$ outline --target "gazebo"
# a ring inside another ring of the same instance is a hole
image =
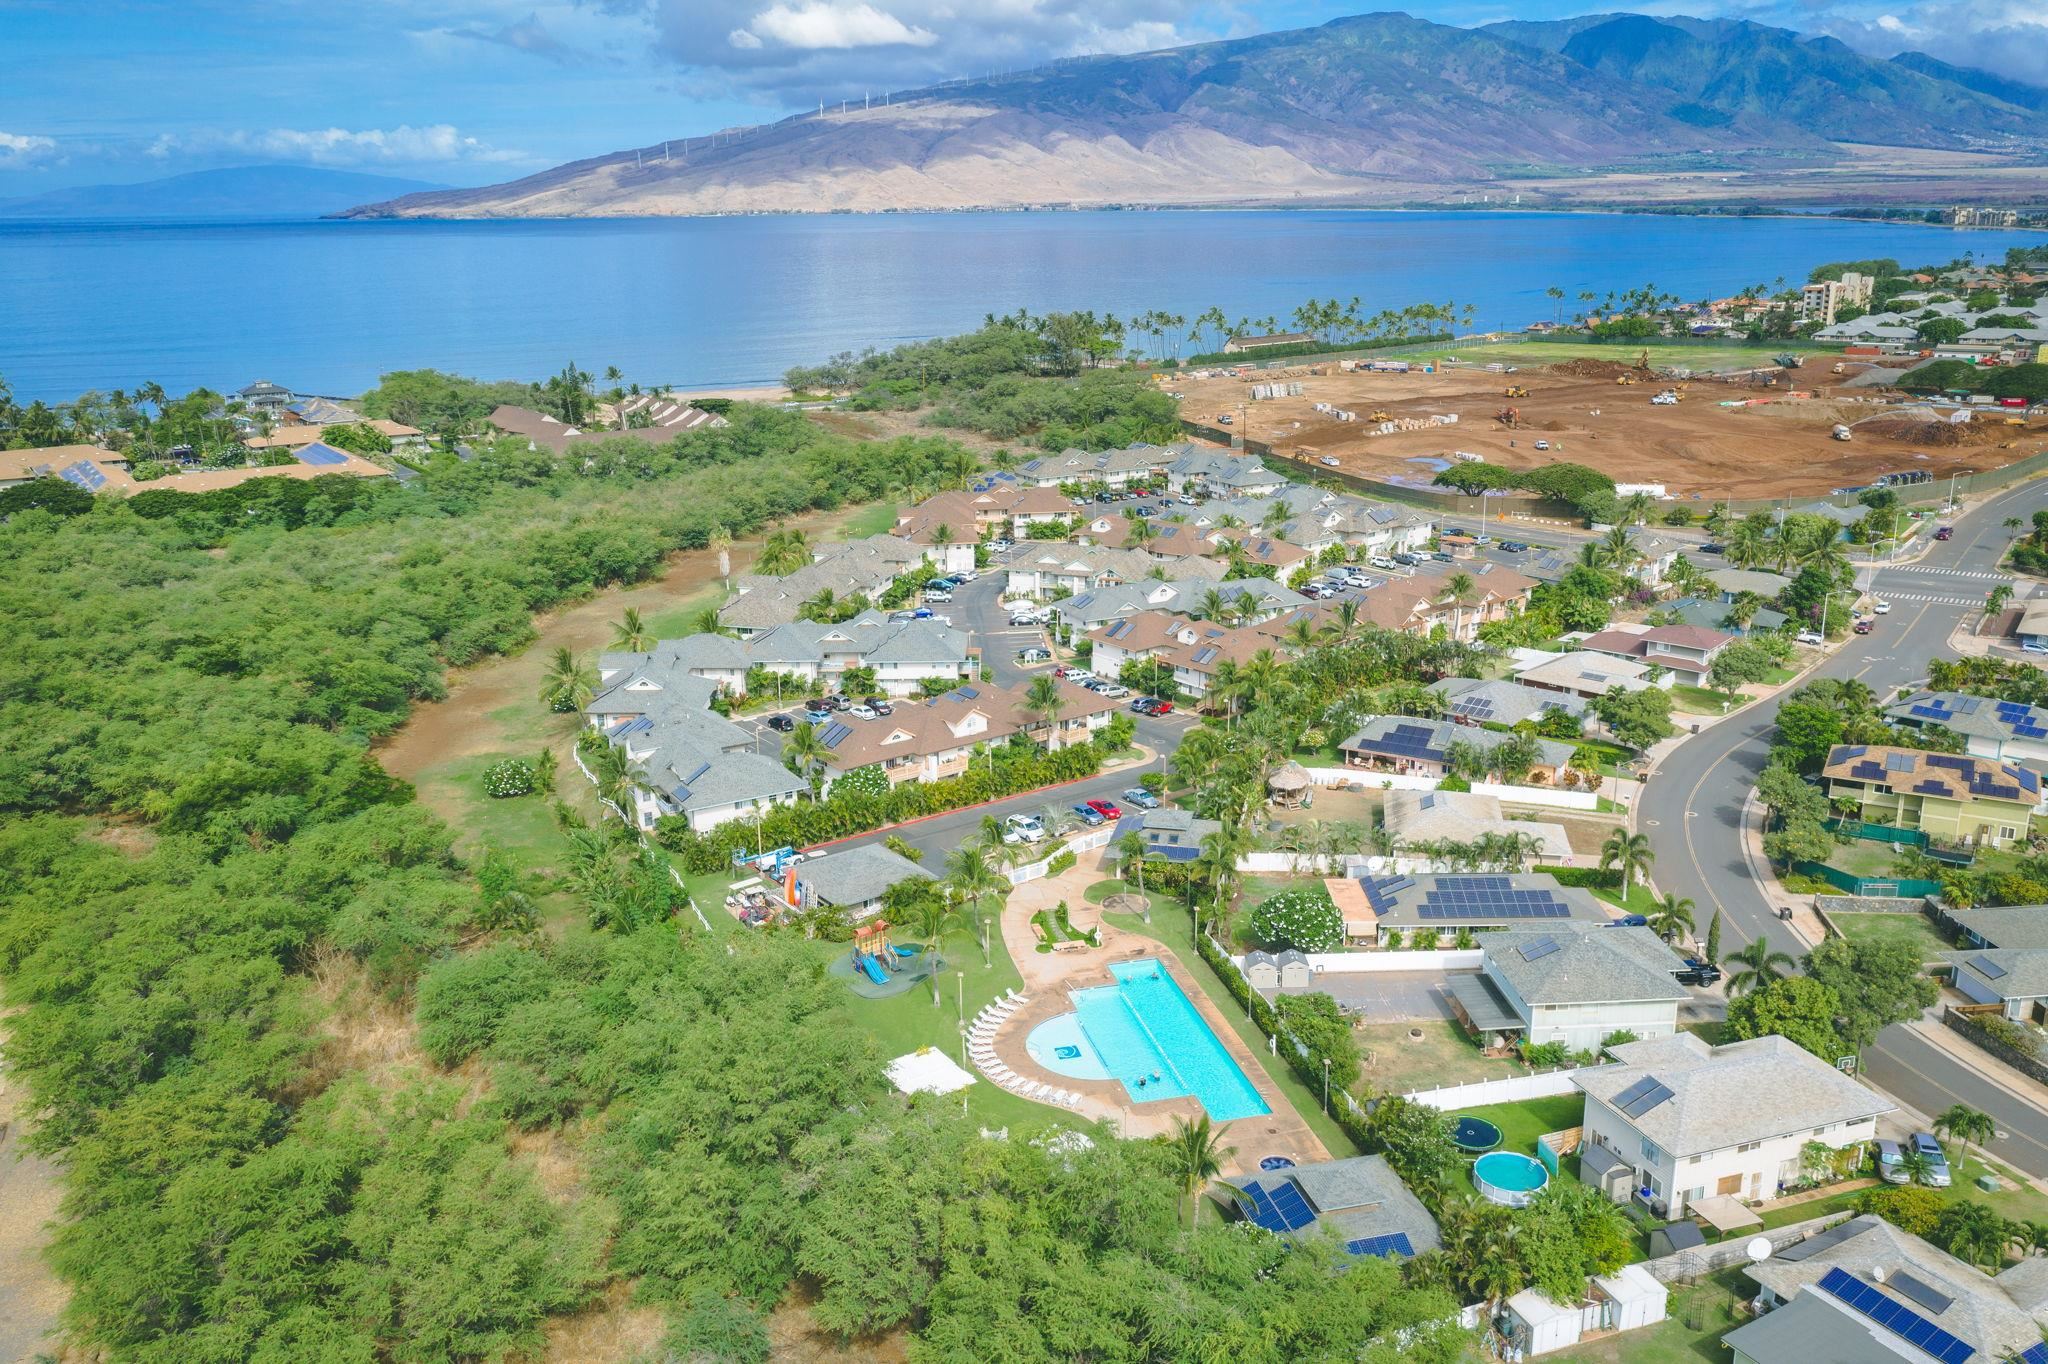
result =
[[[1308,804],[1313,782],[1307,770],[1298,762],[1290,761],[1271,774],[1266,782],[1271,803],[1284,808],[1296,808]]]

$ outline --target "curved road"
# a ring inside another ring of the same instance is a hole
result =
[[[1639,800],[1639,827],[1651,837],[1656,856],[1652,875],[1662,891],[1694,899],[1702,929],[1717,909],[1723,914],[1723,953],[1761,935],[1797,957],[1808,948],[1776,915],[1743,836],[1743,805],[1766,759],[1777,708],[1775,700],[1757,705],[1679,745],[1662,760]],[[1925,558],[1915,564],[1879,567],[1874,591],[1893,605],[1871,636],[1854,636],[1808,676],[1860,680],[1881,694],[1924,677],[1928,660],[1942,655],[1959,618],[1999,582],[2010,580],[1996,568],[2010,534],[2000,524],[2009,516],[2026,520],[2048,502],[2048,483],[2036,482],[1999,494],[1967,513],[1950,541],[1934,543]],[[1900,1025],[1883,1032],[1863,1056],[1865,1077],[1901,1102],[1931,1117],[1957,1101],[1992,1114],[2004,1135],[1990,1147],[1998,1156],[2035,1177],[2048,1176],[2048,1112],[1970,1070]]]

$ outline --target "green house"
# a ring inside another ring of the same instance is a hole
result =
[[[1889,746],[1838,745],[1831,749],[1823,774],[1831,798],[1856,801],[1858,818],[1866,822],[1922,830],[1936,841],[2003,847],[2026,839],[2043,794],[2041,776],[2025,768],[1971,755],[1933,753]]]

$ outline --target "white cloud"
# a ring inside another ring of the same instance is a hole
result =
[[[910,24],[867,3],[844,4],[834,0],[811,0],[796,7],[778,2],[759,14],[743,32],[757,39],[757,44],[770,41],[801,50],[844,49],[898,45],[928,47],[938,42],[938,35],[928,29]]]
[[[150,156],[161,159],[176,155],[237,154],[332,167],[516,162],[529,159],[525,153],[492,147],[479,139],[462,134],[451,124],[418,126],[404,125],[390,129],[323,129],[216,130],[162,135],[147,149]]]
[[[2048,9],[2034,0],[1924,0],[1869,18],[1866,11],[1850,10],[1830,14],[1810,26],[1880,56],[1914,49],[1955,64],[1980,68],[2013,79],[2048,87]]]
[[[17,168],[54,156],[58,145],[53,139],[43,136],[0,131],[0,167]]]

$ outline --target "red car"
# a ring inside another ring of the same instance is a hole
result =
[[[1151,716],[1163,716],[1173,713],[1173,703],[1156,697],[1142,696],[1135,699],[1131,704],[1131,708],[1135,713]]]
[[[1106,821],[1115,821],[1120,819],[1122,814],[1121,808],[1109,801],[1097,799],[1086,801],[1087,806],[1103,816]]]
[[[1869,619],[1863,619],[1855,622],[1852,628],[1856,635],[1868,635],[1873,631],[1874,622]]]
[[[1939,526],[1934,535],[1934,539],[1944,541],[1951,539],[1953,532],[1953,526]]]

